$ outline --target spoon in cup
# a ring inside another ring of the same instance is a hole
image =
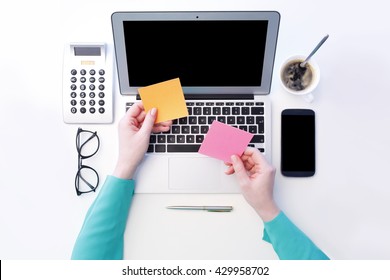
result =
[[[327,34],[317,45],[309,55],[303,62],[301,62],[299,66],[304,69],[306,64],[309,60],[317,51],[328,38],[330,36]]]

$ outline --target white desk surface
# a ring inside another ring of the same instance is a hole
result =
[[[2,37],[0,50],[0,259],[68,259],[87,210],[97,194],[75,196],[74,178],[77,167],[75,136],[78,125],[68,125],[62,122],[62,59],[63,43],[71,41],[104,41],[112,44],[110,16],[112,12],[123,10],[277,10],[282,14],[271,93],[272,104],[272,163],[278,168],[280,163],[280,112],[286,108],[313,108],[317,114],[317,171],[315,177],[299,179],[285,178],[277,171],[275,191],[276,200],[288,216],[321,248],[333,259],[390,259],[390,184],[389,180],[390,138],[390,94],[389,90],[390,70],[390,19],[385,0],[332,2],[303,0],[289,1],[258,1],[254,0],[228,1],[197,0],[185,1],[88,0],[84,1],[66,0],[49,4],[26,1],[21,10],[19,0],[0,9],[0,33]],[[263,223],[240,195],[172,195],[135,195],[130,212],[125,238],[125,259],[277,259],[271,246],[262,240]],[[315,57],[321,69],[321,82],[315,93],[315,101],[310,104],[283,91],[277,77],[280,65],[286,57],[296,54],[308,54],[318,41],[327,33],[331,35]],[[86,129],[97,130],[101,140],[101,150],[89,163],[96,168],[103,180],[112,170],[117,156],[117,123],[123,114],[126,97],[121,97],[115,84],[115,123],[108,125],[80,125]],[[175,204],[209,204],[222,203],[235,206],[232,213],[215,213],[165,210],[165,206]]]

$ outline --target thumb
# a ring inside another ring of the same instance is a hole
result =
[[[157,113],[157,109],[156,108],[152,108],[146,115],[146,116],[143,122],[142,126],[140,130],[143,134],[144,133],[150,134],[152,131],[156,117]]]
[[[234,155],[231,157],[233,167],[240,186],[244,186],[250,183],[250,179],[242,161],[238,156]]]

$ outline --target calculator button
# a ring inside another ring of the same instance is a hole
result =
[[[83,69],[79,68],[75,68],[68,70],[71,75],[68,76],[68,88],[69,99],[67,103],[72,115],[83,115],[82,119],[88,116],[86,115],[95,115],[94,118],[103,118],[106,113],[107,100],[106,83],[106,70],[101,68],[88,68]]]

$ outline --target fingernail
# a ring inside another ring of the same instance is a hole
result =
[[[153,116],[157,115],[156,114],[157,109],[156,108],[152,108],[150,111],[150,114]]]
[[[237,160],[237,159],[236,155],[232,155],[231,158],[232,162],[236,162]]]

